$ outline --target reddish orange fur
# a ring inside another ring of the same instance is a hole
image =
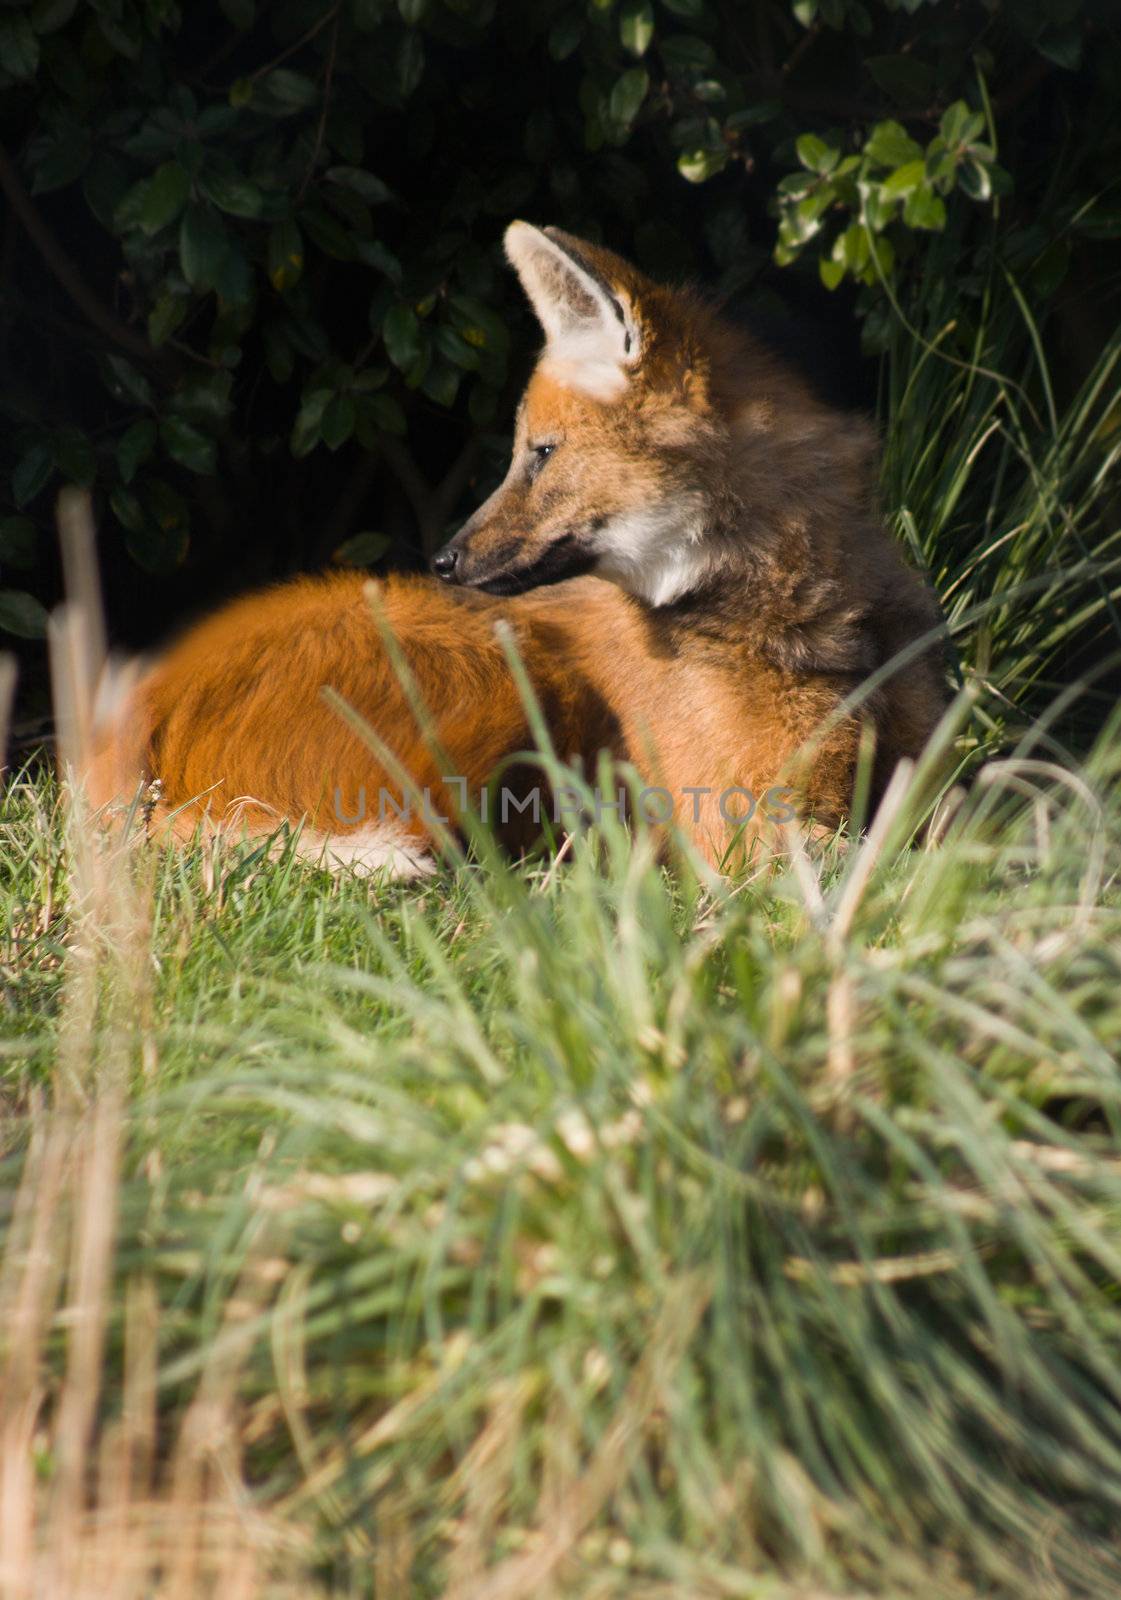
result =
[[[720,860],[732,830],[719,809],[719,793],[735,784],[762,796],[774,783],[792,782],[802,808],[830,826],[844,817],[851,793],[862,718],[847,715],[812,742],[863,677],[937,621],[936,608],[879,526],[872,494],[874,441],[865,423],[829,410],[781,362],[687,295],[653,285],[609,252],[555,235],[610,286],[640,331],[642,352],[621,396],[597,400],[559,378],[548,349],[526,393],[510,477],[456,538],[470,573],[515,572],[579,528],[583,539],[677,501],[703,514],[705,579],[698,591],[665,605],[649,605],[600,578],[585,575],[505,598],[424,578],[395,578],[378,585],[384,621],[396,636],[453,770],[476,795],[502,762],[531,743],[525,715],[492,625],[509,620],[560,756],[579,756],[590,776],[600,749],[626,759],[680,800],[677,815],[712,861]],[[160,813],[182,838],[204,817],[260,833],[285,818],[345,836],[335,808],[351,816],[362,788],[371,808],[381,787],[400,795],[401,785],[321,695],[329,685],[366,719],[445,817],[456,808],[390,664],[361,574],[301,579],[237,601],[189,632],[149,673],[101,743],[85,777],[93,805],[130,795],[143,777],[161,779]],[[863,710],[878,729],[878,787],[899,755],[917,753],[945,704],[937,661],[928,650],[876,691]],[[538,478],[519,471],[518,452],[545,434],[562,444]],[[428,831],[416,807],[405,831],[422,848]],[[683,790],[708,786],[695,820]]]

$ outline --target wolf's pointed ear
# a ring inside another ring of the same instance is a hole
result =
[[[596,265],[595,249],[553,227],[543,230],[521,221],[512,223],[505,234],[505,248],[546,335],[546,353],[557,376],[601,399],[611,399],[626,387],[628,371],[636,365],[641,354],[639,331],[626,289],[609,281]]]

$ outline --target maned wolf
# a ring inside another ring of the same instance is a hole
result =
[[[879,792],[900,756],[917,754],[945,706],[938,646],[916,649],[853,709],[845,700],[874,671],[938,626],[937,605],[883,529],[874,504],[874,434],[865,422],[827,407],[779,357],[688,293],[654,284],[606,248],[517,221],[506,231],[506,250],[544,329],[545,346],[517,413],[512,461],[504,482],[432,561],[436,578],[395,577],[378,584],[374,607],[364,574],[304,577],[236,601],[190,631],[145,677],[101,737],[85,779],[94,806],[134,797],[140,784],[160,780],[157,820],[185,839],[200,825],[262,834],[303,818],[299,849],[328,863],[413,874],[433,866],[432,817],[456,819],[532,736],[495,624],[506,618],[560,756],[578,758],[592,777],[600,750],[633,763],[711,862],[719,864],[754,803],[750,830],[768,827],[766,797],[780,787],[800,814],[831,827],[843,818],[851,799],[863,724],[875,728],[874,792]],[[322,693],[329,685],[371,726],[429,802],[417,806]],[[422,734],[383,640],[393,633],[431,724]],[[497,826],[514,843],[525,834],[524,793]],[[433,732],[451,769],[430,748]]]

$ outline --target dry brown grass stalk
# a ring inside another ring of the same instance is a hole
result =
[[[4,1600],[189,1600],[220,1593],[225,1600],[311,1592],[299,1575],[308,1556],[305,1536],[254,1508],[241,1474],[240,1419],[235,1393],[252,1336],[223,1340],[204,1370],[165,1467],[157,1403],[159,1308],[154,1283],[141,1275],[124,1294],[123,1405],[116,1419],[107,1418],[104,1382],[109,1334],[118,1315],[115,1261],[118,1202],[127,1142],[127,1098],[131,1074],[154,1061],[150,998],[149,865],[122,841],[94,830],[69,775],[80,769],[92,735],[95,689],[105,653],[89,495],[69,489],[60,497],[59,520],[69,597],[50,625],[51,668],[64,784],[69,872],[69,934],[56,1072],[47,1093],[35,1095],[23,1127],[7,1129],[3,1143],[26,1148],[0,1267],[0,1597]],[[260,1310],[243,1283],[230,1302],[228,1321],[249,1321],[244,1309]],[[0,673],[0,720],[6,720],[10,673]]]

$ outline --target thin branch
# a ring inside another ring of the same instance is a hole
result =
[[[468,482],[478,460],[481,449],[480,439],[473,433],[467,440],[434,493],[432,511],[434,531],[438,535],[452,511],[460,495]]]
[[[380,439],[379,450],[382,458],[398,480],[416,516],[423,552],[427,556],[436,548],[447,520],[466,484],[477,461],[481,446],[477,436],[472,435],[467,440],[445,475],[435,487],[429,484],[417,466],[407,446],[401,441],[390,436]]]
[[[311,158],[297,197],[297,204],[301,203],[307,189],[312,180],[323,144],[326,121],[330,105],[332,81],[336,58],[339,30],[338,18],[336,17],[327,56],[323,92],[323,102],[317,128],[315,143]]]
[[[385,463],[378,453],[365,453],[360,459],[352,471],[312,547],[312,558],[316,563],[327,560],[350,533],[354,525],[359,509],[378,477],[384,469]]]
[[[378,447],[381,457],[397,479],[407,498],[423,534],[431,492],[430,486],[420,472],[407,446],[398,439],[387,435],[379,440]]]
[[[269,61],[249,75],[249,81],[254,82],[278,66],[297,52],[314,38],[333,20],[337,19],[341,9],[341,0],[337,0],[304,34]]]
[[[822,29],[821,21],[815,21],[797,42],[781,68],[782,76],[788,78],[804,56],[813,46],[820,36]]]
[[[231,27],[230,33],[215,49],[192,73],[192,80],[202,83],[213,69],[239,48],[252,30],[243,30]],[[259,25],[270,9],[273,0],[264,0],[264,4],[257,10],[254,16],[253,26]]]
[[[794,91],[779,85],[776,95],[788,108],[809,115],[819,115],[860,122],[877,122],[892,114],[904,123],[937,123],[945,106],[932,106],[919,109],[886,106],[843,94],[815,91]]]
[[[27,234],[39,252],[44,262],[73,302],[91,324],[107,337],[138,359],[150,363],[160,359],[147,340],[119,319],[97,298],[38,213],[6,151],[0,146],[0,186]]]

